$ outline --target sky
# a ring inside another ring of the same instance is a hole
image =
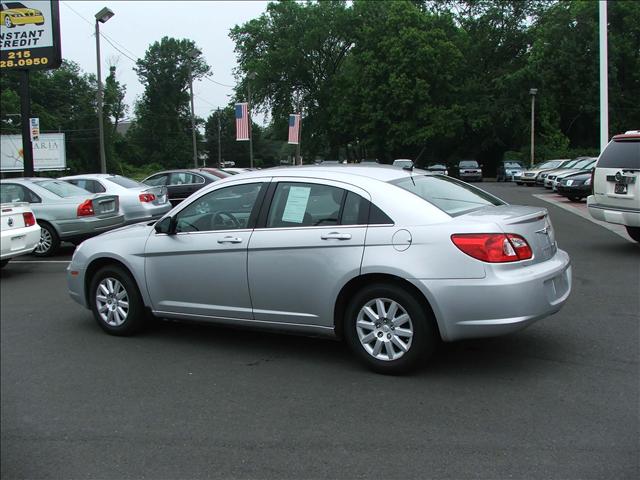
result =
[[[133,70],[134,60],[142,57],[150,44],[166,36],[193,40],[213,72],[209,80],[202,79],[194,81],[194,109],[196,115],[205,119],[218,107],[223,107],[228,104],[235,82],[233,70],[236,66],[234,43],[228,35],[231,28],[257,17],[266,10],[267,1],[92,1],[60,0],[62,58],[78,63],[84,72],[95,74],[97,70],[95,36],[95,14],[104,7],[110,8],[115,14],[108,22],[100,24],[101,40],[100,45],[103,82],[108,74],[110,65],[116,65],[116,79],[127,87],[126,103],[130,106],[127,117],[133,117],[133,103],[145,91]]]

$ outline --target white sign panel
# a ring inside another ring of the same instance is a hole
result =
[[[39,134],[39,140],[32,143],[33,149],[34,171],[61,170],[66,169],[66,161],[65,138],[64,133]],[[24,171],[24,158],[21,135],[1,135],[0,156],[0,171]]]

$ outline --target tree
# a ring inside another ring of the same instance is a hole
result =
[[[141,165],[153,162],[169,167],[185,167],[192,164],[191,129],[188,87],[189,89],[190,73],[194,79],[200,78],[209,72],[209,68],[193,41],[185,39],[181,40],[165,37],[158,42],[153,43],[146,51],[144,58],[138,60],[135,69],[141,82],[145,87],[144,94],[135,107],[136,120],[128,136],[133,145],[134,151],[133,162]]]

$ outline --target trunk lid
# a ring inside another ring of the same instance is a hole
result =
[[[23,214],[26,210],[19,204],[2,204],[0,219],[3,231],[8,230],[12,230],[24,227],[25,226]]]
[[[149,203],[159,206],[164,205],[168,202],[167,187],[165,186],[157,186],[153,187],[149,187],[140,189],[140,194],[144,194],[146,193],[155,195],[155,199]]]
[[[502,205],[500,206],[488,206],[460,216],[455,219],[463,222],[484,223],[492,223],[498,226],[502,232],[520,235],[527,241],[533,253],[533,258],[525,262],[530,263],[539,263],[547,260],[554,256],[557,250],[554,230],[546,208],[541,207],[510,205]]]

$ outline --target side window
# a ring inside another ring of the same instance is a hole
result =
[[[94,180],[91,180],[93,190],[92,188],[91,192],[92,191],[95,193],[102,193],[106,192],[106,190],[104,186],[98,181]]]
[[[28,188],[18,184],[0,184],[0,203],[22,202],[35,203],[40,203],[41,199]]]
[[[341,225],[362,225],[366,224],[379,225],[394,224],[394,222],[379,208],[364,198],[352,192],[348,192],[345,204],[343,211]]]
[[[202,184],[205,182],[203,177],[187,172],[175,172],[171,174],[170,185],[179,185],[198,184]]]
[[[205,179],[199,175],[193,174],[191,176],[191,182],[189,183],[197,184],[201,184],[205,183]]]
[[[199,198],[177,214],[176,221],[176,232],[182,232],[211,231],[222,230],[243,229],[248,227],[249,219],[263,183],[254,183],[231,186],[213,191]]]
[[[339,223],[340,213],[346,191],[336,187],[326,185],[299,183],[279,183],[274,194],[267,220],[266,228],[272,228],[335,225]]]
[[[162,186],[167,185],[168,174],[161,174],[159,175],[155,175],[151,177],[144,181],[144,184],[151,186]]]

